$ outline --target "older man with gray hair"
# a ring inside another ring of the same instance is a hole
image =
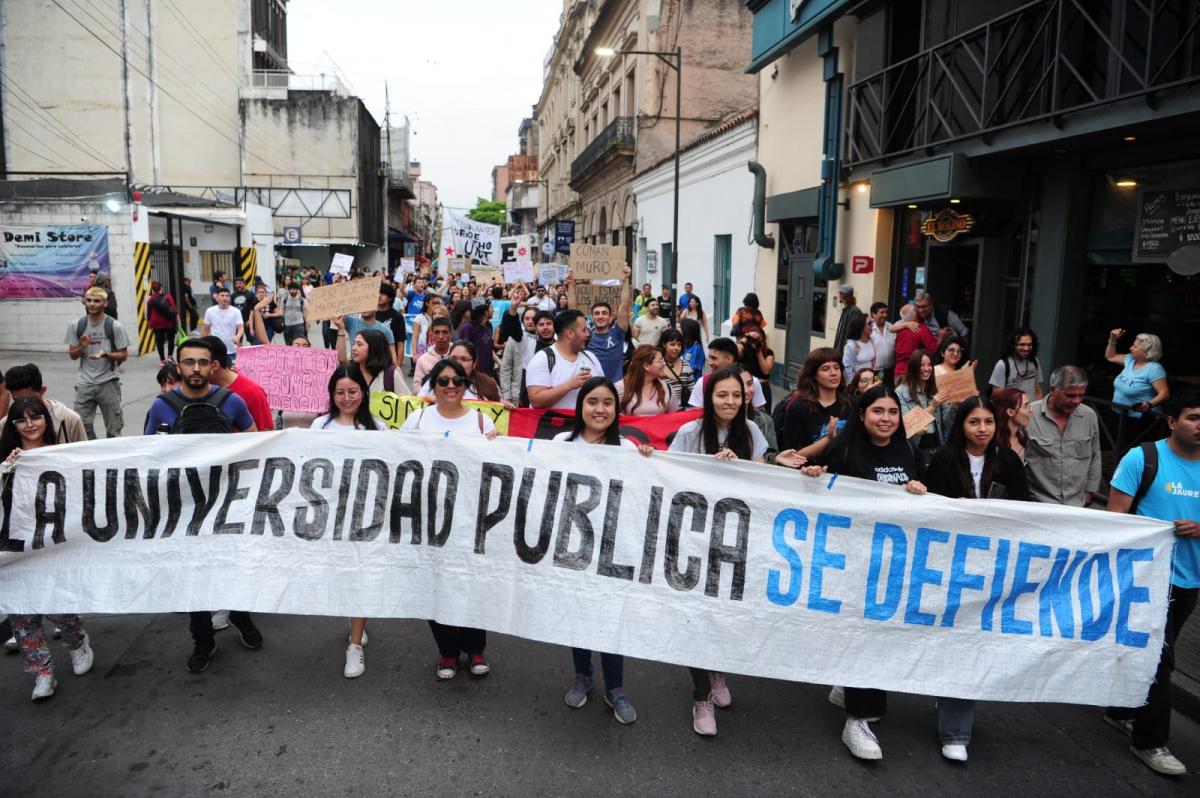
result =
[[[947,305],[935,302],[931,293],[920,289],[914,294],[913,303],[918,319],[929,328],[931,334],[940,342],[952,334],[964,339],[969,337],[970,331],[955,312]]]
[[[1098,419],[1094,411],[1083,404],[1088,382],[1087,374],[1077,366],[1065,365],[1053,371],[1050,380],[1050,392],[1046,397],[1032,404],[1028,429],[1029,443],[1026,451],[1027,470],[1031,492],[1038,501],[1073,506],[1085,506],[1100,486],[1101,460]]]

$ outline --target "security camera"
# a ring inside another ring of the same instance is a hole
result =
[[[81,216],[80,218],[80,222],[85,222],[87,221],[87,217],[85,216]]]

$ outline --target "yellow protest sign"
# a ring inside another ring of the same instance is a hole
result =
[[[429,404],[426,400],[416,396],[399,395],[391,392],[372,392],[370,398],[370,411],[372,415],[384,422],[389,429],[400,429],[410,414]],[[498,434],[507,436],[509,427],[509,410],[499,403],[467,400],[463,404],[468,407],[479,410],[493,421]]]

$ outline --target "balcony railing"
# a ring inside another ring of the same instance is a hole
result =
[[[891,66],[849,87],[848,97],[850,109],[847,162],[852,165],[886,158],[1118,101],[1147,95],[1200,80],[1200,3],[1195,0],[1039,0],[1024,5],[956,37]]]
[[[298,74],[285,70],[253,70],[251,88],[260,90],[301,91],[320,91],[331,92],[340,96],[348,97],[353,95],[353,89],[339,75],[327,73],[323,74]]]
[[[573,188],[580,182],[616,157],[633,157],[636,143],[634,119],[630,117],[617,117],[592,140],[572,163],[570,184]]]

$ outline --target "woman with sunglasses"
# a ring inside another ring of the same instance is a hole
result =
[[[43,627],[43,616],[62,630],[63,643],[67,647],[75,676],[85,675],[92,667],[95,658],[88,636],[77,614],[42,615],[38,614],[18,615],[12,614],[9,619],[23,659],[25,672],[36,678],[31,700],[38,703],[54,696],[57,683]],[[7,417],[9,421],[0,433],[0,470],[4,483],[2,497],[4,518],[8,517],[12,504],[11,474],[22,452],[47,446],[57,443],[50,411],[41,398],[36,396],[12,399]]]
[[[614,384],[601,375],[590,379],[582,385],[578,393],[572,429],[555,435],[555,441],[583,444],[617,446],[640,451],[643,456],[650,456],[654,450],[650,445],[636,445],[619,433],[618,392]],[[605,703],[611,708],[617,721],[623,724],[632,724],[637,718],[636,710],[623,690],[623,675],[624,659],[620,655],[601,653],[601,662],[605,686]],[[591,650],[572,647],[575,670],[575,681],[564,697],[565,704],[573,708],[579,708],[585,705],[594,682],[594,673]]]
[[[746,419],[744,408],[744,385],[738,369],[723,368],[711,373],[704,385],[703,416],[680,427],[668,451],[711,455],[718,460],[753,460],[762,463],[770,446],[759,427]],[[732,698],[723,673],[689,668],[693,684],[693,731],[703,736],[714,736],[717,732],[715,707],[727,708],[732,704]]]
[[[469,378],[462,364],[449,356],[437,362],[429,373],[428,380],[434,390],[434,404],[419,409],[409,415],[401,429],[405,432],[428,432],[483,436],[490,441],[497,436],[493,422],[482,413],[467,407],[463,403]],[[442,624],[430,619],[429,624],[439,650],[440,658],[435,672],[439,680],[453,679],[458,674],[460,653],[468,657],[470,673],[480,678],[490,673],[490,666],[484,655],[487,634],[483,630]]]
[[[467,400],[494,402],[502,402],[499,386],[494,379],[476,369],[476,346],[469,341],[456,341],[447,354],[447,358],[455,360],[463,367],[468,379],[463,398]],[[418,397],[429,399],[434,398],[434,385],[431,379],[431,371],[418,391]]]
[[[335,369],[328,382],[329,402],[327,413],[316,418],[311,424],[310,429],[343,431],[362,430],[386,430],[386,425],[369,412],[369,391],[360,369],[352,365],[342,365]],[[365,658],[363,647],[367,641],[365,628],[366,618],[350,618],[350,634],[343,675],[347,678],[357,678],[365,672]]]

